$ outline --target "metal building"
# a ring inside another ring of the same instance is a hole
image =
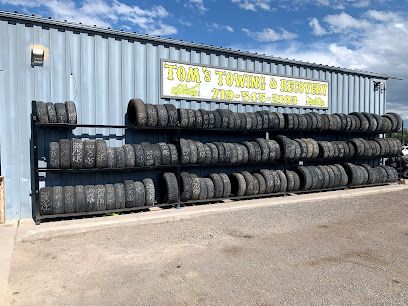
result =
[[[386,99],[385,89],[388,76],[379,74],[309,63],[170,39],[99,28],[0,11],[0,131],[1,175],[5,177],[5,200],[6,220],[25,218],[32,216],[32,164],[30,151],[31,129],[31,100],[59,102],[71,100],[77,103],[79,122],[93,124],[123,124],[128,100],[134,96],[150,103],[170,103],[160,98],[160,60],[165,59],[266,73],[326,80],[329,84],[329,108],[317,112],[325,113],[364,111],[380,114],[385,113]],[[207,109],[228,108],[234,111],[275,110],[282,112],[306,112],[308,108],[284,107],[262,105],[176,100],[170,100],[175,106]],[[95,135],[121,134],[123,130],[77,129],[73,133]],[[35,65],[35,51],[38,46],[44,51],[43,65]],[[116,137],[112,142],[121,141],[120,137]]]

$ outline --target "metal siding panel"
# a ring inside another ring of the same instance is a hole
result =
[[[121,93],[121,67],[122,63],[120,55],[121,55],[121,42],[112,38],[108,38],[108,70],[109,72],[108,79],[109,105],[109,124],[119,124],[123,123],[125,118],[124,115],[125,110],[124,109],[126,106],[128,101],[123,101]],[[125,132],[121,129],[114,129],[113,131],[116,135],[123,136]],[[143,98],[145,92],[144,88],[139,92]],[[135,75],[137,81],[140,77],[139,75]],[[144,76],[141,84],[145,83],[145,79]],[[118,141],[116,145],[123,143]],[[136,92],[138,89],[137,84],[135,90]],[[138,68],[142,69],[143,67]]]
[[[334,111],[335,113],[338,112],[342,112],[343,93],[343,76],[340,72],[338,75],[337,73],[337,102],[336,107]]]

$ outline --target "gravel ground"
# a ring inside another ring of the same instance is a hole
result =
[[[216,214],[168,223],[116,228],[45,240],[17,243],[10,276],[9,294],[12,305],[249,305],[302,304],[408,304],[408,189],[398,192],[343,199],[292,204]]]

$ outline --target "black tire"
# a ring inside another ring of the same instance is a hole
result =
[[[203,200],[207,199],[208,194],[207,185],[204,179],[205,178],[199,178],[200,182],[200,187],[199,200]]]
[[[104,139],[98,139],[96,140],[95,141],[95,155],[96,153],[95,164],[96,168],[107,168],[107,145]]]
[[[57,119],[58,123],[68,123],[68,116],[66,107],[64,103],[55,103],[55,107],[57,115]]]
[[[284,114],[285,122],[285,128],[289,130],[293,130],[294,128],[294,121],[293,114],[291,113],[284,113],[283,116]]]
[[[143,148],[144,154],[145,167],[146,166],[153,166],[154,164],[154,156],[153,147],[150,143],[146,142],[142,142],[141,144]]]
[[[328,174],[328,179],[329,181],[327,185],[327,188],[333,188],[335,185],[336,177],[335,179],[335,174],[333,170],[330,166],[324,166],[324,167],[326,170]]]
[[[191,199],[194,201],[199,199],[200,195],[200,191],[201,185],[200,178],[197,177],[192,175],[192,195]]]
[[[343,166],[338,164],[333,165],[338,169],[341,175],[341,179],[340,186],[347,186],[348,182],[348,176]]]
[[[231,154],[232,156],[231,148],[228,143],[223,142],[222,145],[224,146],[225,158],[225,162],[227,163],[231,163]]]
[[[135,203],[136,207],[141,207],[145,206],[146,195],[145,188],[143,183],[139,181],[135,181],[134,183],[135,193]]]
[[[229,126],[229,121],[230,117],[228,111],[229,110],[222,109],[218,109],[214,112],[218,112],[221,120],[221,128],[228,128]]]
[[[202,124],[202,128],[208,129],[209,127],[209,118],[208,111],[207,111],[203,109],[199,109],[199,110],[201,113],[202,118],[203,122]]]
[[[116,208],[115,189],[114,185],[112,184],[107,184],[105,185],[106,195],[106,210],[113,210]]]
[[[197,163],[200,164],[204,164],[206,159],[206,152],[203,143],[202,143],[198,141],[195,142],[197,149]]]
[[[213,111],[214,119],[214,127],[217,128],[221,128],[222,126],[222,118],[220,112],[216,111]]]
[[[37,122],[42,123],[49,123],[47,108],[45,103],[41,101],[36,101],[35,106],[34,113],[36,117]]]
[[[287,192],[290,192],[294,190],[295,183],[294,178],[293,171],[286,170],[285,173],[287,184]]]
[[[266,139],[262,138],[256,138],[255,141],[257,142],[261,149],[261,161],[263,162],[267,162],[270,158],[270,152],[268,144]]]
[[[169,148],[170,156],[170,164],[177,164],[179,159],[178,157],[178,153],[177,148],[174,144],[167,144],[168,148]]]
[[[301,130],[306,130],[307,128],[307,119],[305,115],[303,114],[299,114],[297,115],[299,123],[298,125],[298,129]]]
[[[56,169],[60,168],[60,150],[59,143],[57,142],[50,142],[49,145],[48,160],[47,167],[52,169]]]
[[[183,164],[189,164],[190,162],[190,146],[187,140],[182,138],[181,137],[179,144],[180,143],[181,162]]]
[[[162,164],[162,159],[160,148],[158,144],[152,144],[153,156],[153,166],[158,166]]]
[[[362,113],[366,118],[368,122],[368,127],[367,131],[369,132],[373,132],[376,131],[377,127],[377,121],[375,117],[371,114],[367,112],[362,112]]]
[[[213,199],[214,197],[215,189],[213,181],[209,178],[205,178],[203,179],[207,187],[207,199]]]
[[[73,169],[81,169],[83,166],[83,155],[84,157],[83,143],[81,139],[72,139],[71,142],[71,164]]]
[[[298,172],[300,178],[301,186],[300,186],[302,190],[310,190],[312,186],[313,182],[313,178],[311,172],[310,172],[308,167],[301,166],[297,168],[297,172]]]
[[[253,142],[246,141],[242,144],[247,148],[248,154],[248,161],[250,162],[254,162],[255,160],[255,154],[256,156],[255,148],[252,143]]]
[[[281,185],[280,176],[278,174],[275,170],[271,170],[270,173],[271,177],[273,178],[274,184],[274,188],[273,192],[276,193],[276,192],[280,192]]]
[[[106,189],[104,185],[96,185],[95,188],[96,201],[95,202],[95,210],[97,211],[101,211],[106,210]]]
[[[208,144],[203,144],[205,152],[205,157],[204,164],[208,165],[211,164],[212,160],[212,152]]]
[[[60,154],[60,168],[63,169],[67,169],[71,168],[71,141],[68,139],[61,139],[59,140]]]
[[[178,201],[179,189],[177,179],[174,173],[170,173],[168,172],[163,174],[163,178],[165,183],[165,190],[164,195],[165,197],[164,202],[169,204],[174,203]]]
[[[178,109],[178,116],[180,124],[180,127],[185,128],[189,127],[189,120],[188,111],[185,109]]]
[[[294,181],[294,186],[293,191],[297,191],[300,190],[300,186],[301,182],[300,183],[300,178],[297,172],[293,171]]]
[[[218,151],[217,146],[213,143],[207,143],[207,144],[211,151],[211,164],[215,164],[218,163]]]
[[[261,116],[262,120],[262,127],[260,128],[264,129],[268,129],[269,127],[269,119],[268,112],[266,111],[259,111],[255,112],[257,113]]]
[[[352,126],[352,122],[351,118],[348,114],[344,114],[346,122],[346,125],[344,129],[346,131],[350,131]]]
[[[294,139],[299,145],[301,149],[300,159],[302,159],[303,160],[308,158],[308,151],[309,151],[308,146],[305,139]],[[310,152],[310,156],[311,156],[313,152]]]
[[[350,141],[353,145],[355,150],[355,156],[360,157],[364,156],[365,150],[364,142],[359,138],[355,138]]]
[[[263,177],[265,181],[266,185],[265,193],[268,194],[273,193],[275,188],[275,184],[273,176],[271,175],[271,171],[266,169],[261,169],[259,172]]]
[[[194,110],[195,120],[195,128],[199,129],[203,128],[203,117],[200,111],[201,110]]]
[[[269,114],[269,128],[272,130],[278,130],[279,128],[279,118],[277,114],[273,112],[268,112]]]
[[[254,173],[253,176],[255,181],[256,179],[259,187],[259,191],[258,194],[264,194],[266,190],[266,182],[262,174],[258,173]]]
[[[260,188],[259,183],[257,179],[254,175],[252,175],[253,189],[253,191],[254,189],[253,194],[256,195],[260,193]]]
[[[167,127],[169,118],[166,107],[164,105],[156,104],[155,106],[157,110],[158,121],[157,123],[159,127]]]
[[[122,146],[125,154],[125,166],[126,168],[130,168],[135,167],[135,154],[133,146],[129,144],[126,144]],[[97,147],[97,155],[98,153],[98,145]],[[98,158],[97,159],[98,161]],[[97,163],[98,165],[98,162]]]
[[[252,129],[252,117],[248,114],[250,113],[243,113],[244,117],[245,115],[245,120],[246,124],[245,129],[248,130]]]
[[[208,175],[213,182],[214,184],[214,198],[222,198],[223,196],[223,182],[219,174],[216,173]]]
[[[87,205],[85,193],[85,189],[83,185],[76,185],[75,188],[75,212],[85,212],[86,210]]]
[[[356,185],[360,185],[363,183],[363,179],[359,166],[357,166],[351,163],[345,163],[345,169],[349,178],[349,180],[348,184],[352,186]]]
[[[150,104],[146,104],[145,106],[146,110],[146,117],[147,115],[146,124],[148,126],[153,127],[158,125],[158,116],[157,109],[154,105]]]
[[[242,173],[239,173],[235,172],[230,176],[231,184],[231,192],[232,194],[237,196],[241,196],[245,195],[246,191],[246,181]]]
[[[148,206],[154,205],[155,201],[155,187],[152,179],[148,178],[146,178],[142,181],[144,186],[145,192],[145,205]]]
[[[77,115],[76,106],[74,102],[72,101],[66,101],[65,104],[67,116],[67,122],[71,124],[77,124]]]
[[[214,144],[217,148],[218,154],[218,163],[225,163],[226,161],[225,153],[225,149],[222,143],[218,142],[214,142]]]
[[[114,148],[108,147],[107,152],[107,161],[108,159],[107,167],[111,169],[113,168],[117,168],[116,152],[115,152]]]
[[[233,146],[235,146],[237,153],[237,162],[238,164],[242,164],[244,159],[244,152],[242,148],[242,145],[240,144],[234,143]]]
[[[287,189],[287,180],[286,175],[282,172],[284,171],[278,170],[276,172],[279,177],[280,181],[280,190],[276,192],[285,192]]]
[[[234,164],[236,164],[238,161],[238,152],[237,147],[233,144],[235,143],[228,143],[226,144],[230,147],[231,157],[230,162]]]
[[[52,102],[45,103],[47,111],[48,115],[48,122],[51,123],[56,123],[58,122],[57,115],[56,111],[55,106]]]
[[[127,113],[128,119],[131,123],[136,125],[139,126],[146,126],[147,122],[147,115],[146,108],[144,102],[140,99],[131,99],[128,104]]]
[[[125,193],[125,207],[127,208],[131,208],[136,206],[136,194],[134,182],[131,180],[126,180],[124,181]]]
[[[397,120],[396,119],[393,115],[387,113],[381,116],[386,120],[384,120],[386,123],[386,132],[392,132],[396,131],[398,124]]]
[[[252,129],[254,130],[257,129],[258,124],[258,120],[257,116],[253,113],[251,113],[253,112],[249,113],[249,115],[251,118],[252,125],[251,128]]]
[[[166,108],[168,116],[168,121],[167,126],[174,127],[176,127],[178,124],[178,117],[177,108],[172,104],[164,104],[165,109]]]
[[[185,172],[183,172],[180,174],[181,178],[181,193],[180,198],[181,196],[181,201],[186,202],[192,199],[192,177],[189,173]]]
[[[241,144],[237,144],[241,147],[243,153],[243,157],[242,164],[244,164],[248,163],[249,159],[249,154],[248,149],[245,145]]]
[[[187,140],[190,148],[190,164],[196,164],[198,160],[198,149],[196,144],[195,141],[191,140]]]
[[[244,113],[237,113],[238,119],[239,117],[240,124],[240,128],[242,129],[246,129],[247,125],[246,117]]]
[[[86,207],[86,211],[89,212],[95,211],[96,199],[95,186],[91,185],[86,185],[84,189],[85,191]]]
[[[402,119],[400,115],[396,113],[390,112],[388,112],[387,115],[389,115],[393,116],[396,122],[396,124],[395,129],[391,130],[394,132],[398,132],[401,128],[402,124]]]
[[[63,214],[64,212],[64,188],[60,186],[54,186],[56,187],[52,187],[52,213],[55,214]]]
[[[135,166],[138,167],[143,167],[145,164],[145,155],[143,147],[141,144],[132,144],[135,155]]]
[[[280,159],[280,148],[278,143],[274,140],[266,140],[269,150],[269,161],[274,161]]]
[[[40,208],[40,214],[43,215],[49,215],[53,213],[53,203],[52,205],[53,196],[52,191],[53,193],[53,188],[51,187],[42,187],[44,188],[40,188],[39,194]]]
[[[123,183],[116,183],[115,185],[114,183],[115,193],[115,203],[116,209],[121,209],[126,207],[126,204],[125,187]]]
[[[125,153],[123,147],[116,147],[114,148],[116,157],[116,162],[117,168],[125,168],[126,160]]]
[[[373,184],[378,182],[377,171],[373,168],[367,164],[362,164],[361,166],[365,168],[368,173],[368,179],[367,184]]]
[[[163,165],[167,165],[171,164],[171,155],[169,147],[166,143],[162,142],[161,141],[158,145],[160,149],[161,157],[161,164]]]
[[[365,116],[362,113],[358,112],[354,112],[350,114],[357,116],[356,117],[359,119],[360,125],[358,131],[360,131],[364,132],[368,131],[369,126],[369,122]]]
[[[322,183],[320,188],[324,189],[328,188],[330,183],[330,179],[329,174],[326,167],[324,166],[317,166],[322,174]]]
[[[221,173],[219,174],[223,183],[223,197],[226,198],[230,196],[231,192],[231,183],[229,178],[225,173]]]
[[[187,110],[188,114],[188,118],[189,120],[188,127],[191,129],[195,128],[195,114],[194,110],[190,109]]]
[[[209,127],[210,129],[215,128],[215,116],[213,111],[208,111],[209,121]]]
[[[274,112],[274,114],[278,117],[279,121],[279,124],[278,129],[282,130],[283,128],[284,130],[285,124],[285,119],[282,113],[278,112]]]

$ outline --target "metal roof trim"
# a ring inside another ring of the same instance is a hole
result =
[[[121,30],[106,29],[99,27],[86,25],[64,21],[59,21],[54,19],[41,17],[34,15],[26,15],[18,13],[14,13],[5,11],[0,11],[0,19],[9,21],[29,23],[41,25],[45,25],[58,27],[98,34],[103,34],[127,39],[171,45],[177,47],[185,47],[218,53],[222,53],[236,56],[261,60],[266,60],[284,64],[302,65],[311,68],[317,68],[327,70],[373,77],[384,79],[394,79],[401,80],[400,78],[378,73],[344,68],[325,65],[271,56],[254,53],[247,51],[234,50],[230,48],[217,47],[198,43],[190,42],[157,36],[151,36],[147,34],[140,34],[128,32]]]

